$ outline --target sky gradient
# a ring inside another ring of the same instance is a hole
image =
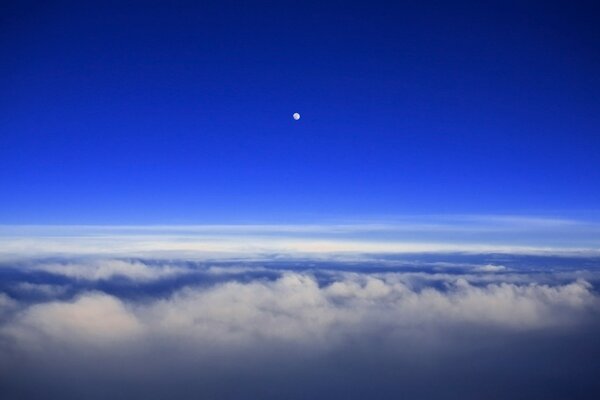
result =
[[[409,3],[311,2],[253,2],[244,6],[234,2],[8,2],[2,2],[0,42],[4,61],[0,65],[0,183],[0,222],[6,224],[189,224],[350,222],[396,216],[440,214],[502,214],[597,219],[600,200],[599,112],[600,29],[596,21],[599,6],[593,2],[427,2]],[[303,115],[299,122],[292,119],[294,111]]]

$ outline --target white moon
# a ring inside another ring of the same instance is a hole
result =
[[[298,113],[294,113],[293,116],[294,120],[299,120],[300,118],[300,114]]]

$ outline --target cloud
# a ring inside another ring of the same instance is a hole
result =
[[[290,263],[199,263],[153,260],[116,260],[79,257],[75,259],[24,262],[12,285],[16,298],[0,292],[0,393],[10,398],[38,398],[43,395],[64,398],[106,398],[120,395],[130,398],[199,397],[236,398],[300,398],[308,393],[321,397],[361,398],[377,389],[387,397],[403,392],[411,397],[440,398],[450,389],[461,398],[479,398],[486,385],[495,385],[496,392],[506,396],[517,389],[530,398],[546,398],[557,390],[558,380],[547,380],[553,365],[561,365],[578,376],[569,378],[581,387],[594,388],[591,358],[599,349],[592,339],[599,331],[600,302],[594,285],[599,276],[572,271],[568,274],[501,268],[501,264],[456,264],[448,260],[445,273],[419,263],[399,272],[382,264],[328,263],[325,269],[313,260]],[[45,295],[23,301],[18,294],[31,291]],[[520,379],[535,382],[534,370],[542,383],[527,387]]]
[[[122,302],[117,298],[101,293],[88,293],[72,301],[67,302],[55,301],[31,306],[17,316],[14,321],[5,328],[8,335],[29,346],[39,348],[47,344],[60,343],[80,345],[103,344],[108,344],[126,339],[133,339],[142,332],[142,327],[134,315],[130,313]]]
[[[261,259],[268,255],[276,254],[299,258],[327,258],[368,253],[397,253],[442,252],[571,255],[587,256],[600,254],[600,225],[596,222],[527,217],[493,216],[467,216],[427,217],[395,218],[393,223],[265,225],[127,226],[0,226],[0,259],[9,260],[24,258],[82,255],[100,255],[118,257],[130,257],[208,259],[226,258]]]
[[[340,275],[334,282],[323,286],[310,274],[287,272],[275,281],[228,282],[208,287],[189,287],[178,291],[169,297],[148,302],[125,302],[116,297],[101,293],[85,293],[71,301],[57,301],[34,305],[26,309],[12,324],[19,328],[8,330],[16,341],[26,337],[29,342],[38,333],[38,339],[79,343],[131,339],[138,336],[170,338],[175,341],[185,339],[198,343],[255,345],[257,340],[326,345],[352,333],[384,333],[384,326],[403,337],[418,327],[443,332],[445,326],[468,324],[520,330],[572,325],[583,319],[588,311],[599,306],[588,282],[579,281],[557,286],[503,283],[474,286],[462,277],[446,281],[443,288],[428,287],[414,290],[400,275],[390,274],[380,277],[351,274]]]
[[[77,279],[88,280],[106,280],[118,277],[122,277],[139,281],[150,281],[182,274],[186,272],[185,268],[176,266],[172,266],[164,263],[156,266],[150,266],[138,261],[133,261],[109,259],[101,259],[97,260],[87,260],[83,262],[41,263],[35,263],[32,268],[54,274],[61,275]]]
[[[13,310],[17,307],[17,302],[12,299],[8,296],[2,293],[0,293],[0,321],[2,321],[2,318],[9,312]]]
[[[20,282],[15,286],[15,290],[20,293],[23,293],[29,295],[35,295],[47,298],[52,299],[59,297],[66,294],[66,288],[60,285],[46,284],[39,284],[27,282]]]
[[[505,271],[508,269],[504,266],[500,265],[487,264],[475,268],[472,270],[479,272],[493,272],[491,273]]]

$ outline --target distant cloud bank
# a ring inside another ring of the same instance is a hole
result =
[[[117,226],[0,226],[0,259],[70,255],[103,255],[125,257],[134,256],[160,258],[258,258],[271,257],[276,254],[286,257],[324,257],[328,258],[369,253],[408,253],[441,252],[529,254],[563,254],[600,255],[600,223],[572,220],[509,216],[436,216],[415,218],[393,219],[385,223],[278,225]]]

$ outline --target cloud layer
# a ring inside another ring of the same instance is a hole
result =
[[[0,260],[14,260],[20,258],[83,255],[98,255],[122,257],[209,259],[223,258],[264,259],[276,254],[288,257],[329,258],[363,255],[367,253],[392,253],[455,252],[521,254],[557,254],[600,255],[600,224],[595,221],[585,221],[516,216],[464,216],[429,216],[388,219],[385,223],[277,225],[147,226],[0,226]]]
[[[395,335],[405,339],[418,328],[425,331],[440,332],[452,326],[474,325],[510,330],[526,330],[553,327],[568,327],[584,320],[600,305],[588,282],[581,281],[555,286],[532,284],[523,285],[499,283],[476,286],[461,278],[445,282],[443,288],[428,287],[418,290],[411,288],[401,277],[390,274],[375,277],[349,274],[342,275],[326,286],[321,286],[315,278],[306,274],[287,272],[275,281],[229,282],[201,288],[190,287],[177,291],[168,298],[142,303],[129,302],[101,292],[85,292],[68,301],[52,301],[27,307],[8,323],[7,332],[16,343],[25,338],[42,342],[48,340],[70,344],[88,343],[92,344],[139,339],[140,336],[190,340],[200,347],[205,343],[226,345],[241,344],[252,346],[258,341],[270,341],[311,346],[332,344],[351,334],[373,333]]]
[[[386,396],[406,395],[419,398],[472,398],[508,396],[515,387],[527,398],[552,398],[552,393],[568,393],[570,398],[590,398],[572,391],[578,388],[595,389],[593,356],[600,348],[593,339],[599,332],[600,300],[597,294],[598,274],[594,268],[572,268],[570,259],[543,258],[546,268],[534,267],[543,261],[533,258],[503,258],[503,264],[484,259],[442,257],[445,261],[425,255],[409,262],[390,258],[368,262],[325,262],[320,260],[252,262],[199,262],[85,257],[28,261],[0,265],[3,289],[0,293],[0,392],[11,398],[35,398],[45,395],[67,398],[104,398],[122,395],[128,398],[201,397],[232,398],[262,397],[267,398],[341,397],[360,398],[375,390]],[[554,375],[562,379],[541,384]],[[557,365],[572,372],[556,371]],[[593,260],[579,261],[588,266]]]

